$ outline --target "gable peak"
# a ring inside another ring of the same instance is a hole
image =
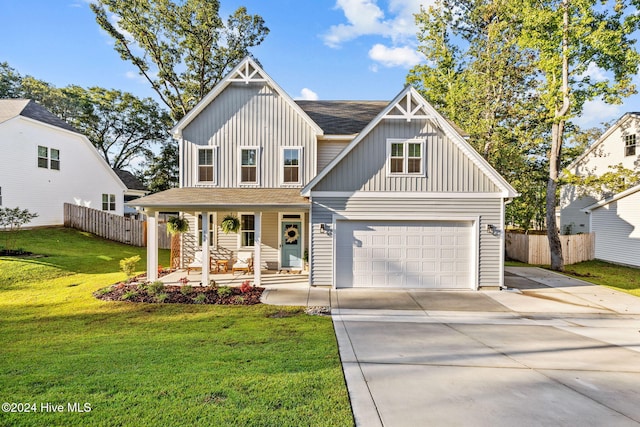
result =
[[[428,112],[423,98],[409,85],[397,100],[394,105],[390,106],[389,110],[384,116],[385,119],[403,119],[409,122],[414,119],[432,119],[433,115]]]
[[[242,82],[248,84],[251,82],[263,82],[267,81],[267,77],[262,70],[251,58],[247,57],[238,65],[229,77],[229,82]]]

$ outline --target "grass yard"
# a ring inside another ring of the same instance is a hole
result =
[[[145,268],[145,250],[107,241],[75,230],[52,228],[21,232],[18,247],[47,257],[18,259],[0,258],[0,402],[28,403],[32,413],[0,413],[0,425],[41,426],[106,425],[147,426],[158,425],[337,426],[354,425],[331,321],[328,317],[308,316],[296,307],[156,304],[143,305],[98,301],[90,293],[104,286],[125,279],[118,266],[119,259],[139,254],[142,258],[138,268]],[[160,264],[168,265],[168,250],[160,254]],[[50,411],[57,405],[64,405],[61,412],[46,412],[47,404]],[[86,411],[70,412],[69,404]]]
[[[605,286],[640,297],[640,269],[613,264],[603,261],[593,260],[565,266],[565,270],[564,274],[589,282],[600,285]],[[504,264],[507,266],[533,266],[527,264],[515,261],[509,261]],[[536,266],[548,269],[548,266]]]

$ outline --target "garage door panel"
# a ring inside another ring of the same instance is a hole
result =
[[[394,287],[417,288],[471,288],[473,283],[470,276],[471,268],[472,221],[413,221],[409,222],[391,221],[345,221],[338,221],[336,243],[336,261],[337,287]]]

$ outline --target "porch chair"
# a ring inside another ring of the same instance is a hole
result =
[[[193,258],[189,264],[187,266],[187,274],[189,274],[192,269],[202,269],[203,252],[201,251],[196,251]],[[210,266],[209,270],[212,271],[211,264],[214,261],[213,258],[210,258]]]
[[[236,259],[232,267],[232,274],[235,274],[236,271],[245,271],[248,273],[253,271],[253,256],[252,252],[238,252]]]

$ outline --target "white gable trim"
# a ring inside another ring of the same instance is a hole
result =
[[[631,113],[625,113],[621,118],[617,120],[615,124],[608,128],[603,135],[586,149],[586,151],[577,158],[570,164],[566,168],[567,170],[571,170],[578,166],[587,156],[597,148],[617,129],[623,124],[627,121],[634,117],[636,118],[640,118],[637,114]]]
[[[101,156],[88,138],[83,134],[66,129],[24,116],[20,115],[12,118],[2,123],[8,123],[12,121],[23,121],[35,125],[47,128],[56,131],[64,133],[79,139],[89,148],[89,150],[99,163],[115,181],[119,184],[123,191],[123,192],[129,190],[112,168],[108,165],[105,159]]]
[[[607,205],[635,193],[640,191],[640,185],[635,185],[637,186],[632,187],[609,198],[601,200],[598,202],[581,209],[582,212],[589,213],[596,209]]]
[[[383,119],[387,118],[392,111],[400,106],[405,113],[400,116],[393,114],[388,118],[403,118],[409,121],[413,118],[429,118],[443,131],[474,164],[488,176],[495,185],[511,198],[519,196],[516,190],[481,156],[469,144],[412,86],[407,86],[394,100],[367,125],[354,140],[309,183],[301,191],[302,196],[309,196],[311,191],[323,178],[353,150],[355,146],[367,136]],[[412,99],[418,103],[418,107],[410,109],[401,105],[402,101],[407,101],[410,107]]]
[[[246,84],[253,82],[262,82],[267,84],[281,96],[305,121],[314,131],[318,135],[322,135],[323,131],[294,101],[251,57],[246,57],[228,74],[190,111],[170,130],[175,139],[181,139],[183,130],[187,126],[219,95],[233,82],[242,82]]]

